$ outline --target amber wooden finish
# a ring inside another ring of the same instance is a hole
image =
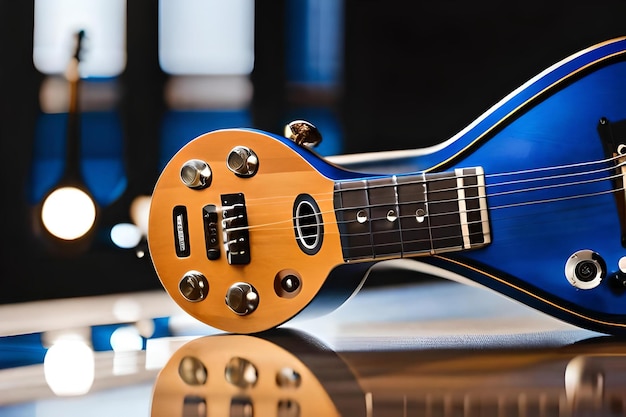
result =
[[[231,412],[231,401],[235,398],[244,398],[250,402],[253,408],[250,415],[259,416],[272,416],[281,415],[278,411],[279,402],[290,401],[299,412],[288,415],[309,416],[336,416],[340,415],[332,400],[321,383],[307,366],[300,361],[297,356],[269,341],[244,335],[218,335],[193,340],[184,345],[175,352],[159,373],[153,390],[152,417],[171,417],[183,415],[183,405],[185,396],[203,399],[206,405],[206,412],[202,415],[213,416],[225,416],[236,415]],[[225,369],[232,358],[246,360],[255,368],[257,381],[248,387],[239,387],[229,383],[225,377]],[[183,358],[193,358],[205,367],[206,382],[195,385],[185,384],[179,373],[179,367]],[[280,386],[275,377],[286,368],[300,375],[299,383],[292,386]]]
[[[163,285],[173,300],[192,316],[213,327],[236,333],[248,333],[261,331],[280,325],[301,311],[316,295],[332,268],[343,261],[333,205],[333,181],[323,176],[298,154],[284,144],[262,133],[243,130],[223,130],[205,134],[191,141],[174,156],[163,171],[155,187],[151,203],[148,240],[151,255],[157,273]],[[220,207],[220,194],[244,193],[249,224],[251,262],[247,265],[229,265],[223,249],[219,260],[209,261],[206,256],[202,212],[202,207],[210,203]],[[323,214],[325,236],[321,249],[314,255],[306,255],[297,244],[292,221],[294,200],[301,193],[307,193],[315,198]],[[250,283],[259,291],[259,307],[246,317],[237,315],[225,305],[225,295],[232,284],[240,281]],[[236,176],[226,166],[227,155],[234,146],[247,146],[257,154],[260,166],[256,175],[246,178]],[[180,168],[189,159],[200,159],[208,163],[212,171],[212,183],[208,188],[197,190],[187,188],[180,179]],[[172,212],[176,205],[186,205],[188,214],[191,255],[185,259],[177,257],[174,247]],[[188,302],[180,293],[178,286],[183,274],[194,269],[205,275],[209,284],[209,296],[201,302]],[[274,283],[276,274],[285,269],[295,270],[302,279],[301,291],[294,297],[283,297],[275,292]]]

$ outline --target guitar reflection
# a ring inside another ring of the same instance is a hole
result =
[[[539,416],[626,415],[626,344],[610,337],[561,347],[485,349],[412,349],[334,352],[307,334],[284,329],[253,335],[225,334],[201,337],[186,343],[175,352],[160,372],[153,390],[152,417],[169,416],[198,417],[203,416],[365,416]]]

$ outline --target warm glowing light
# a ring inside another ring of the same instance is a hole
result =
[[[82,340],[60,340],[52,345],[48,350],[44,358],[44,374],[46,382],[55,394],[61,396],[69,396],[82,395],[88,392],[93,385],[95,372],[95,362],[93,350]]]
[[[95,221],[96,213],[96,208],[94,202],[86,192],[74,187],[63,187],[56,190],[49,195],[44,202],[41,214],[43,223],[46,228],[52,235],[65,240],[74,240],[83,236],[91,229]]]

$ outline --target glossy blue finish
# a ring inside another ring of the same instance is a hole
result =
[[[498,173],[566,165],[589,161],[600,161],[606,158],[597,129],[600,118],[605,117],[614,121],[626,119],[626,62],[619,62],[599,69],[539,102],[463,158],[454,163],[458,166],[481,165],[485,171],[493,244],[478,251],[449,256],[460,261],[477,261],[485,271],[494,274],[527,290],[534,295],[528,296],[513,288],[494,283],[490,277],[479,277],[480,281],[533,305],[574,322],[587,319],[576,314],[598,320],[599,329],[606,330],[602,321],[617,321],[623,327],[626,323],[626,292],[617,291],[605,282],[591,290],[578,290],[565,279],[564,266],[569,257],[578,250],[587,249],[597,252],[606,262],[609,275],[617,271],[619,258],[626,255],[626,250],[621,244],[621,232],[615,197],[611,191],[614,184],[607,178],[612,174],[607,163],[521,175],[493,176]],[[574,176],[509,185],[497,185],[502,182],[530,177],[534,178],[575,173]],[[538,204],[522,204],[531,201],[556,199],[565,199]],[[547,185],[556,186],[537,190],[522,190]],[[510,190],[519,191],[511,194],[498,194]],[[570,198],[598,193],[590,197]]]
[[[504,99],[463,131],[440,146],[420,156],[404,156],[396,161],[398,165],[415,167],[415,171],[447,171],[459,167],[484,167],[492,241],[488,246],[476,250],[446,253],[419,259],[457,272],[495,290],[566,321],[589,329],[616,334],[626,334],[626,290],[615,290],[606,278],[595,288],[587,290],[577,289],[568,282],[564,273],[565,263],[574,252],[585,249],[597,252],[607,264],[607,277],[617,271],[619,259],[626,255],[626,250],[621,243],[621,230],[611,176],[611,164],[604,162],[583,166],[544,170],[550,168],[603,160],[607,157],[597,129],[599,121],[603,116],[614,122],[626,119],[626,38],[620,38],[588,49],[567,59],[545,71]],[[364,177],[328,164],[283,138],[279,138],[308,160],[322,174],[336,180]],[[371,168],[379,168],[374,161]]]

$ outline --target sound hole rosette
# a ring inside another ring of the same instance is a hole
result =
[[[323,240],[323,221],[320,209],[313,197],[308,194],[300,194],[294,202],[293,211],[293,219],[296,241],[303,252],[309,255],[314,255],[320,250]]]

